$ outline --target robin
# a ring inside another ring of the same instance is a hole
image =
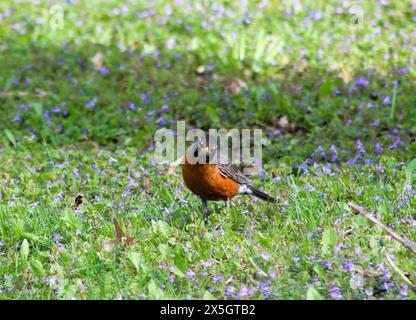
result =
[[[182,173],[185,184],[189,189],[201,199],[205,224],[208,224],[208,212],[207,201],[227,201],[239,194],[246,194],[254,196],[265,201],[276,202],[274,198],[251,185],[250,180],[234,165],[224,160],[224,158],[218,155],[217,148],[208,146],[201,140],[199,140],[187,150],[182,169]]]

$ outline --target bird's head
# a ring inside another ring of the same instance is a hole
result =
[[[191,145],[188,149],[186,153],[186,161],[190,164],[197,164],[195,163],[203,164],[214,163],[217,147],[214,143],[212,146],[206,141],[210,139],[199,138],[198,140]]]

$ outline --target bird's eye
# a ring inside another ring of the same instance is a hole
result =
[[[195,149],[194,153],[194,157],[198,158],[197,157],[199,156],[198,149]]]

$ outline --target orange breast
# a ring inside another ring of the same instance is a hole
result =
[[[208,164],[194,164],[192,165],[185,162],[182,168],[182,173],[186,186],[193,192],[205,200],[227,200],[234,197],[238,192],[239,185],[233,180],[225,177],[221,174],[219,169],[216,165]]]

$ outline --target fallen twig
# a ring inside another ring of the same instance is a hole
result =
[[[367,271],[357,267],[353,267],[350,269],[354,272],[358,273],[364,277],[370,278],[374,278],[381,277],[383,274],[380,272],[375,272]]]
[[[259,274],[263,276],[267,276],[267,274],[256,264],[252,258],[253,257],[249,257],[248,259],[251,264],[252,264]]]
[[[379,226],[394,239],[398,241],[406,248],[416,255],[416,249],[412,247],[409,243],[396,233],[390,228],[384,224],[379,220],[371,214],[366,211],[361,207],[351,201],[347,203],[349,207],[350,207],[371,221]]]
[[[396,273],[400,275],[404,280],[404,281],[410,285],[412,285],[412,283],[401,270],[397,267],[389,256],[387,252],[386,255],[386,257],[390,265],[392,266]]]

